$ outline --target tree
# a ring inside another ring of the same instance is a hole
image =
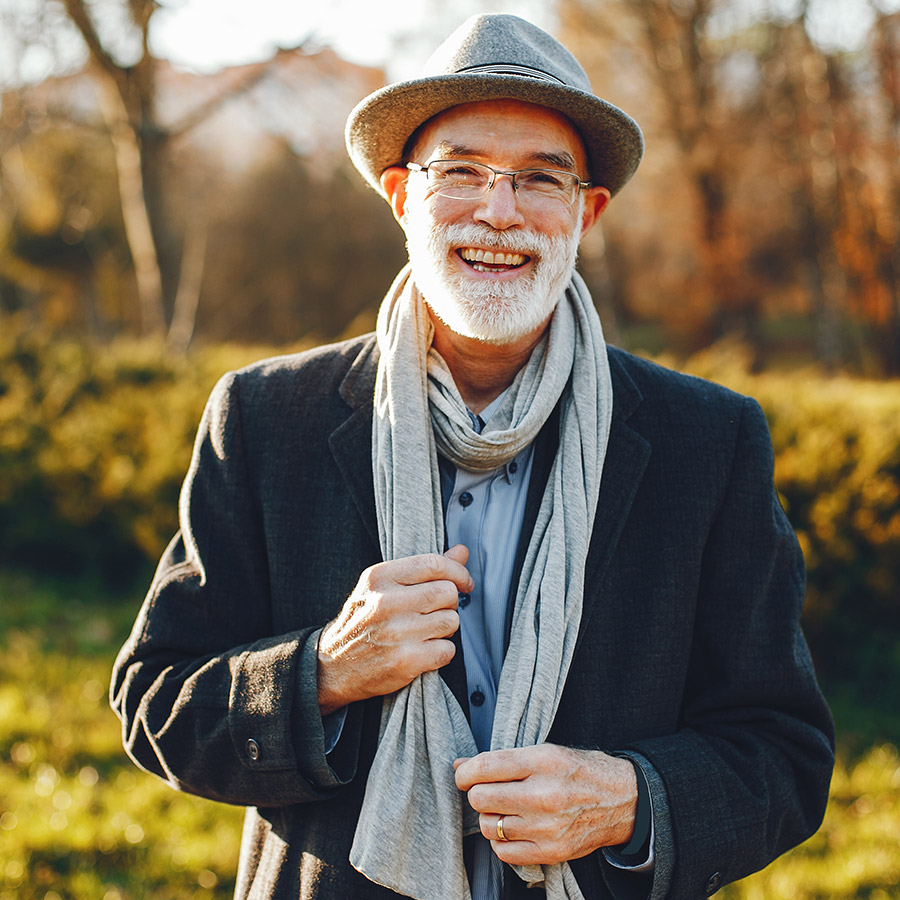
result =
[[[777,18],[764,4],[755,9],[731,0],[560,0],[563,38],[584,61],[599,92],[627,110],[635,110],[648,138],[647,161],[628,191],[628,219],[617,218],[618,202],[605,217],[609,248],[628,256],[616,269],[625,276],[619,288],[632,315],[659,318],[680,349],[694,350],[720,335],[736,331],[755,343],[761,357],[769,344],[802,338],[820,361],[831,367],[851,363],[866,366],[876,354],[881,371],[900,371],[900,169],[896,162],[900,130],[900,15],[875,11],[869,43],[849,51],[829,45],[812,25],[812,3],[804,2]],[[816,10],[840,0],[820,0]]]
[[[157,98],[160,61],[149,51],[150,22],[159,5],[155,0],[128,0],[118,8],[125,28],[119,39],[133,48],[130,58],[123,48],[102,37],[97,21],[98,5],[82,0],[61,0],[65,13],[84,43],[91,68],[100,87],[101,106],[113,149],[123,225],[134,270],[141,333],[167,335],[172,343],[183,347],[190,341],[202,277],[207,225],[201,217],[183,236],[174,229],[166,195],[167,163],[173,140],[199,124],[234,97],[245,92],[267,76],[267,63],[246,67],[243,77],[172,124],[164,124],[158,113]],[[47,16],[46,7],[39,15]]]

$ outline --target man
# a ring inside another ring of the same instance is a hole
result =
[[[132,758],[181,789],[248,807],[236,896],[243,898],[549,898],[700,897],[760,867],[816,830],[823,812],[832,762],[832,727],[797,623],[804,589],[801,555],[773,491],[771,448],[762,413],[753,401],[607,348],[587,290],[573,270],[578,243],[635,170],[643,148],[639,128],[628,116],[592,94],[579,63],[551,37],[515,16],[481,16],[467,22],[435,53],[422,78],[383,89],[363,101],[348,121],[348,147],[358,169],[387,199],[408,240],[410,262],[384,299],[375,336],[261,363],[223,378],[209,401],[182,496],[180,525],[114,673],[113,696]]]

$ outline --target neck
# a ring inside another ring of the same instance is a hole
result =
[[[510,386],[521,368],[528,362],[532,352],[545,333],[550,323],[550,317],[533,332],[510,344],[496,345],[456,334],[429,311],[435,329],[433,346],[441,355],[450,370],[463,401],[472,412],[479,413]]]

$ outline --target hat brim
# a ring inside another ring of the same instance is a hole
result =
[[[402,162],[403,151],[410,136],[418,127],[440,112],[461,104],[488,100],[515,99],[551,108],[567,116],[582,136],[589,158],[590,177],[593,184],[606,187],[613,196],[623,187],[635,172],[643,154],[643,137],[637,123],[620,109],[589,92],[539,79],[513,75],[459,73],[423,78],[388,85],[365,98],[351,113],[347,121],[345,139],[351,160],[368,182],[381,194],[380,177],[385,169]]]

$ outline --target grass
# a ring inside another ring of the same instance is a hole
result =
[[[137,591],[123,598],[91,583],[72,584],[0,570],[0,900],[223,900],[232,896],[239,845],[242,810],[181,794],[133,767],[122,751],[118,721],[109,709],[106,694],[111,663],[134,618],[140,599]],[[849,740],[837,764],[825,824],[814,837],[761,872],[723,890],[725,900],[900,900],[900,757],[894,744],[880,742],[861,750]]]
[[[140,598],[112,599],[93,585],[68,586],[0,572],[0,900],[223,900],[233,894],[242,811],[176,792],[158,780],[136,769],[122,751],[120,727],[106,700],[112,661],[134,618]]]

